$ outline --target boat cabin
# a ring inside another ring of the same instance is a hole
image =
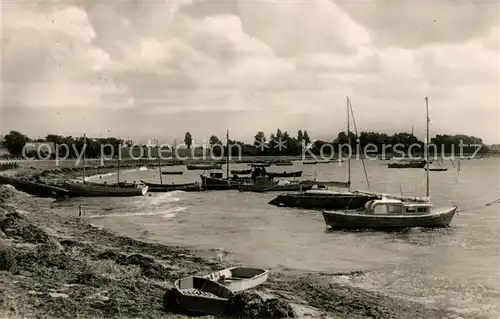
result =
[[[429,213],[432,206],[431,202],[406,202],[395,199],[391,199],[384,198],[380,199],[372,200],[365,204],[365,209],[370,213],[376,215],[386,215],[425,214]]]

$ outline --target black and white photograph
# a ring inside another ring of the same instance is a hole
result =
[[[357,319],[500,319],[500,0],[0,0],[0,97],[0,319],[98,318]]]

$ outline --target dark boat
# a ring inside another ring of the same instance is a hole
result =
[[[246,165],[249,165],[247,166],[258,167],[269,167],[273,164],[269,163],[251,163]]]
[[[294,172],[284,172],[280,173],[272,172],[267,173],[267,176],[270,178],[282,177],[280,178],[288,177],[301,177],[302,173],[302,171],[298,171]]]
[[[12,185],[16,189],[25,193],[39,197],[52,198],[62,198],[70,195],[70,193],[64,188],[40,182],[36,182],[4,176],[0,176],[0,184],[5,184]]]
[[[423,161],[413,161],[401,163],[392,163],[388,164],[388,168],[424,168],[427,163],[425,160],[421,160]]]
[[[311,160],[309,161],[303,161],[302,164],[305,165],[316,165],[317,163],[317,161]]]
[[[240,184],[249,179],[245,178],[235,177],[229,179],[209,176],[204,175],[200,175],[202,183],[201,187],[205,190],[227,190],[238,189]]]
[[[162,171],[161,174],[164,175],[183,175],[183,171]]]
[[[314,184],[309,181],[298,181],[294,182],[288,181],[275,181],[270,179],[266,176],[257,176],[255,182],[245,183],[240,184],[238,189],[243,192],[244,191],[259,192],[282,191],[289,191],[308,190],[312,188]]]
[[[319,189],[312,189],[305,191],[281,194],[269,202],[269,204],[277,206],[311,209],[355,209],[363,207],[369,201],[378,197],[372,194],[363,194],[350,191],[351,187],[351,157],[347,158],[348,163],[347,168],[348,178],[348,182],[336,181],[311,181],[312,184],[323,188]],[[347,136],[350,137],[350,103],[347,97]],[[326,189],[326,187],[344,188],[349,191],[334,191]],[[310,162],[304,160],[303,164],[316,164],[317,161]],[[343,159],[339,158],[332,161],[338,161]]]
[[[167,184],[147,183],[149,182],[140,181],[143,183],[147,186],[148,186],[148,191],[151,192],[162,192],[179,191],[192,192],[196,192],[201,190],[200,184],[196,182],[187,183]]]
[[[278,166],[293,166],[293,162],[289,161],[283,161],[281,162],[276,162],[275,165]]]
[[[221,169],[223,165],[219,164],[194,164],[192,165],[187,165],[187,169],[190,170],[212,170]]]
[[[364,208],[358,210],[338,211],[323,211],[323,215],[326,225],[334,229],[395,229],[421,227],[428,228],[437,228],[449,226],[456,212],[457,207],[434,209],[431,202],[404,202],[400,200],[383,198],[385,199],[373,200],[367,203]]]
[[[449,169],[445,168],[424,168],[427,172],[427,170],[430,171],[446,171]]]
[[[248,169],[244,170],[231,170],[231,174],[240,175],[247,175],[251,174],[252,170],[253,169]]]
[[[429,169],[428,152],[426,152],[426,159],[423,164],[427,165],[426,182],[426,197],[422,200],[413,200],[409,201],[404,199],[389,198],[385,195],[380,199],[370,201],[362,208],[358,210],[334,211],[323,211],[323,215],[326,225],[332,228],[349,229],[395,229],[421,227],[428,228],[448,227],[457,211],[456,205],[450,208],[433,208],[429,195]],[[427,142],[429,139],[429,128],[428,99],[426,96],[427,124]]]
[[[146,194],[148,190],[148,186],[144,185],[128,185],[120,186],[111,184],[107,185],[107,184],[90,183],[78,181],[66,181],[64,184],[64,188],[67,189],[72,197],[121,197],[138,196],[142,196]]]
[[[310,209],[328,209],[332,210],[355,209],[362,208],[365,204],[371,200],[378,198],[377,196],[368,194],[360,194],[349,192],[338,192],[326,190],[315,190],[317,189],[304,192],[288,193],[281,194],[269,202],[269,204],[277,206],[292,207]]]

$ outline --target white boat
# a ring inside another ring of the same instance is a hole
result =
[[[185,277],[175,281],[175,298],[178,306],[192,313],[210,315],[221,315],[226,309],[228,304],[228,300],[234,293],[228,288],[209,279],[200,277]]]
[[[265,282],[267,280],[269,272],[268,270],[258,268],[238,267],[232,267],[223,270],[212,273],[203,277],[219,283],[230,289],[231,291],[236,292],[245,290],[250,289]]]

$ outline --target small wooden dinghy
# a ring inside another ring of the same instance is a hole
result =
[[[267,280],[269,272],[268,270],[258,268],[238,267],[232,267],[216,272],[212,273],[203,277],[219,283],[230,289],[232,292],[237,292],[245,290],[250,289],[265,282]]]
[[[247,175],[251,174],[252,170],[253,169],[248,169],[244,170],[231,170],[231,174],[236,175]]]
[[[194,313],[216,315],[222,314],[226,309],[228,302],[228,298],[232,296],[233,292],[228,288],[216,282],[206,278],[198,277],[185,277],[175,281],[175,298],[179,306],[185,310]]]

